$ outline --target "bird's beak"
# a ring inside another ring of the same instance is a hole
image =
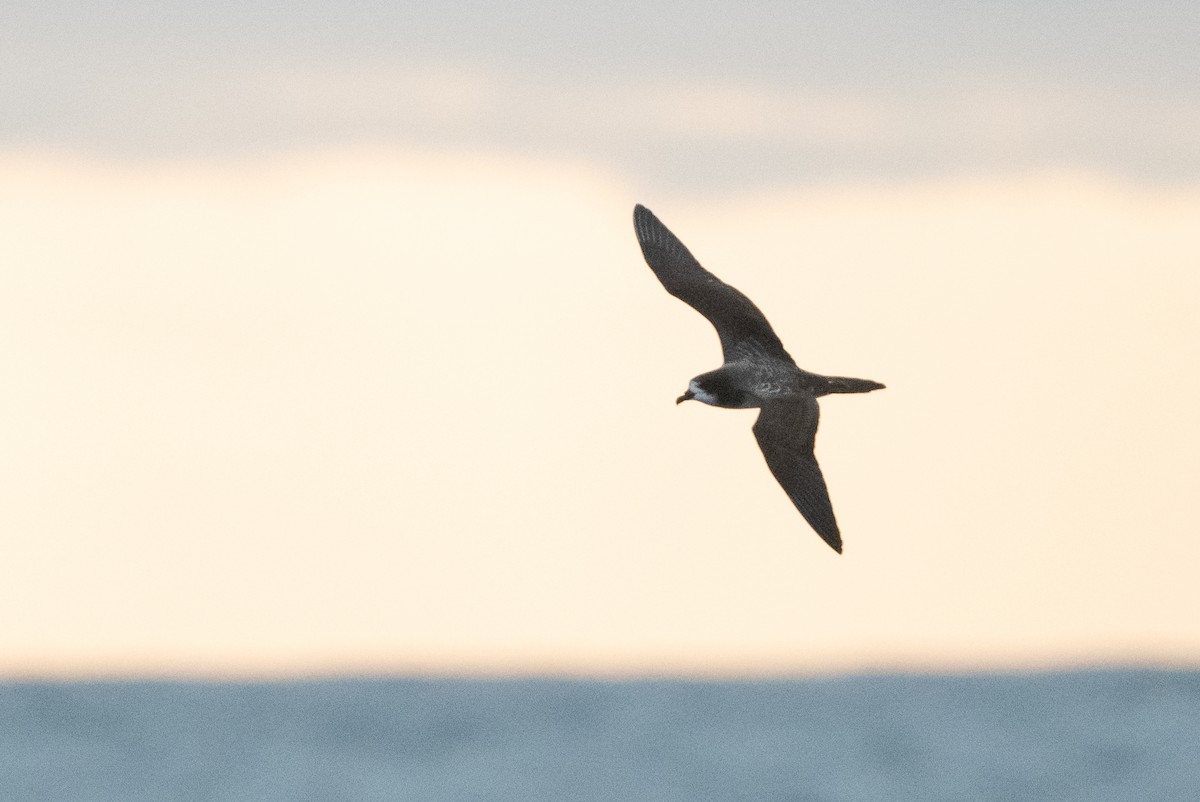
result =
[[[695,394],[689,389],[675,401],[677,405],[684,401],[689,400],[695,397]]]

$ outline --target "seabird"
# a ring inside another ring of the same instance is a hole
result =
[[[818,397],[834,393],[864,393],[884,388],[883,384],[866,379],[824,376],[798,368],[763,314],[750,299],[703,268],[684,245],[651,211],[638,204],[634,211],[634,226],[645,260],[669,294],[691,306],[715,326],[723,351],[723,366],[693,378],[676,403],[692,399],[721,408],[761,408],[752,430],[771,472],[808,523],[836,552],[842,553],[842,541],[821,470],[813,453],[819,418]]]

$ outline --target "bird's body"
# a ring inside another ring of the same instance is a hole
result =
[[[746,296],[705,270],[684,246],[647,208],[637,205],[634,212],[635,230],[646,261],[668,292],[703,314],[715,326],[723,349],[724,365],[694,378],[677,402],[694,399],[713,406],[732,408],[762,408],[753,430],[768,466],[797,508],[818,534],[836,551],[842,552],[842,541],[823,477],[813,452],[819,417],[818,397],[833,393],[865,393],[885,386],[870,380],[819,375],[798,368],[760,310]]]

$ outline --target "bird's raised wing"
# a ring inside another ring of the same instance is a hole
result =
[[[693,308],[710,321],[719,335],[725,362],[733,362],[746,357],[767,355],[793,362],[764,315],[749,298],[704,269],[683,244],[654,214],[640,204],[634,210],[635,231],[646,261],[667,291]]]
[[[842,553],[842,541],[823,476],[814,454],[815,437],[819,420],[819,407],[815,396],[804,394],[771,400],[763,405],[753,431],[770,470],[796,507],[813,529],[838,553]]]

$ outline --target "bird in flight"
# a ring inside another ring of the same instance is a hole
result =
[[[819,417],[818,397],[834,393],[865,393],[885,387],[872,380],[818,375],[798,368],[763,314],[750,299],[703,268],[684,245],[651,211],[638,204],[634,210],[634,228],[645,259],[667,292],[695,309],[715,327],[723,350],[723,366],[695,377],[675,403],[693,399],[716,407],[761,409],[752,429],[769,468],[802,516],[829,546],[841,554],[842,541],[823,476],[813,452]]]

